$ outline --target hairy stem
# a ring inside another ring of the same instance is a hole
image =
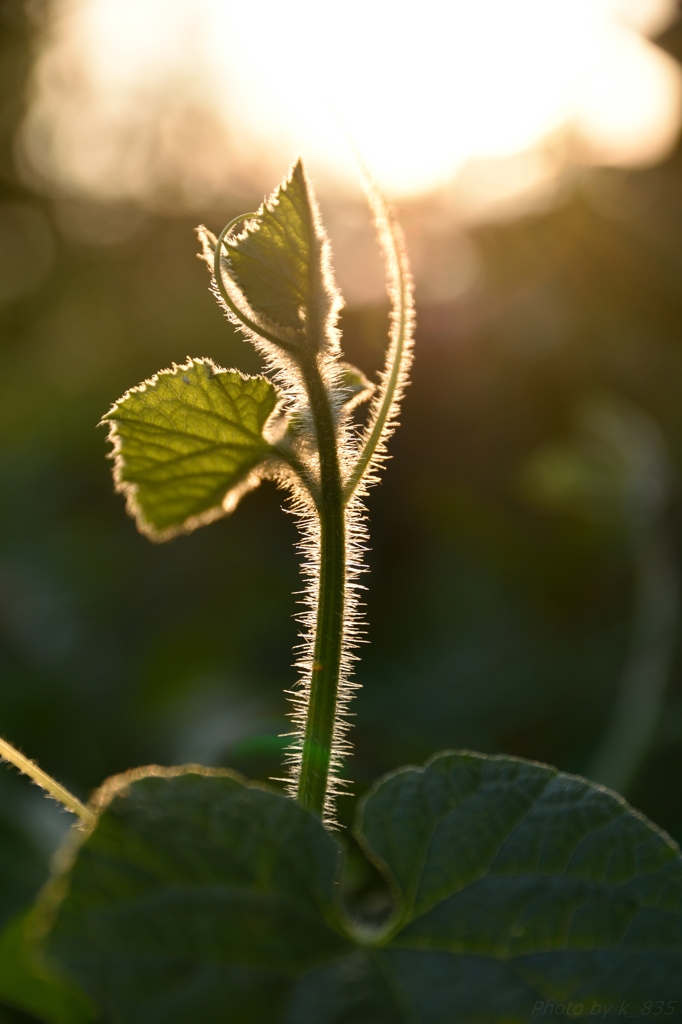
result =
[[[86,824],[92,826],[96,821],[96,815],[60,784],[4,739],[0,739],[0,758],[11,763],[40,786],[53,798],[71,812],[75,814]]]
[[[371,476],[371,468],[380,458],[386,442],[396,425],[396,417],[410,366],[414,323],[413,284],[401,231],[381,194],[371,180],[367,178],[368,197],[372,207],[380,245],[386,262],[389,294],[392,307],[390,341],[380,385],[370,410],[369,420],[362,437],[358,458],[344,486],[344,499],[347,504],[363,480]]]
[[[296,475],[306,491],[316,500],[318,490],[316,482],[312,477],[307,467],[295,453],[285,443],[275,444],[275,450],[281,459],[286,462]]]
[[[319,589],[308,706],[298,787],[298,801],[314,813],[322,816],[326,804],[337,708],[343,644],[346,570],[346,531],[344,506],[335,425],[329,397],[315,355],[310,353],[301,362],[301,368],[310,403],[317,439],[320,469],[320,484],[317,505],[320,532]]]

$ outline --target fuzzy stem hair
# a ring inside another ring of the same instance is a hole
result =
[[[351,679],[355,648],[361,632],[357,577],[362,573],[366,533],[361,497],[375,480],[386,455],[385,444],[397,424],[397,414],[410,366],[414,319],[411,278],[401,231],[376,186],[367,178],[367,190],[387,270],[388,290],[391,301],[391,323],[386,363],[371,405],[368,424],[360,436],[349,422],[353,403],[344,401],[343,372],[336,319],[342,303],[331,273],[328,242],[314,197],[299,163],[284,185],[285,189],[297,174],[307,188],[313,256],[309,265],[308,295],[303,332],[296,337],[277,333],[277,328],[253,315],[234,298],[239,290],[222,255],[222,246],[231,247],[230,230],[241,220],[251,220],[255,232],[268,204],[256,213],[232,220],[218,238],[201,228],[205,259],[214,274],[213,289],[228,317],[255,343],[287,397],[287,407],[298,426],[291,448],[281,447],[283,466],[272,474],[292,495],[292,507],[302,534],[304,611],[299,618],[303,630],[296,667],[301,675],[290,695],[296,729],[286,753],[289,794],[331,826],[334,822],[334,798],[345,788],[338,771],[348,751],[348,705],[357,686]]]
[[[402,231],[390,207],[370,176],[365,171],[365,183],[380,246],[386,266],[388,294],[391,302],[389,344],[384,368],[380,375],[380,382],[372,400],[367,424],[360,439],[358,456],[344,483],[344,500],[348,503],[356,492],[364,493],[371,484],[378,482],[378,472],[387,457],[386,444],[398,425],[399,408],[408,380],[412,359],[415,320],[413,290],[413,282]]]
[[[363,629],[359,613],[357,577],[363,572],[363,554],[366,538],[365,520],[360,497],[377,478],[386,454],[386,443],[397,426],[397,418],[412,359],[414,320],[413,285],[402,234],[389,207],[372,181],[368,179],[368,194],[387,271],[387,285],[392,307],[389,345],[385,365],[364,432],[358,440],[337,428],[334,452],[327,444],[329,398],[318,375],[304,370],[304,379],[315,423],[320,463],[320,499],[317,504],[318,528],[303,547],[313,556],[306,572],[313,587],[307,598],[311,612],[307,621],[314,633],[307,640],[308,657],[298,664],[306,671],[300,688],[294,695],[299,732],[292,746],[293,781],[289,788],[301,803],[333,823],[333,798],[344,789],[337,771],[349,751],[347,709],[356,686],[351,680],[353,652]],[[344,470],[342,486],[338,489],[338,469]]]
[[[0,758],[14,765],[17,769],[30,778],[38,785],[51,797],[72,813],[76,814],[84,825],[91,826],[95,824],[96,818],[95,813],[83,804],[64,787],[44,771],[34,762],[28,758],[5,740],[0,738]]]
[[[315,813],[323,815],[327,806],[327,795],[334,751],[334,736],[344,651],[346,578],[346,528],[336,427],[327,392],[315,359],[308,357],[302,363],[303,375],[310,401],[319,455],[320,492],[317,510],[319,525],[319,541],[315,555],[318,579],[314,637],[307,689],[307,703],[297,786],[297,796],[300,803]]]

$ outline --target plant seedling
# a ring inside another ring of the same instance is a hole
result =
[[[542,764],[457,751],[438,754],[423,767],[405,767],[379,781],[361,803],[354,834],[393,892],[394,909],[388,922],[373,928],[353,920],[339,899],[344,842],[333,826],[339,764],[348,751],[346,710],[354,688],[350,676],[358,628],[357,582],[365,534],[362,497],[377,478],[411,361],[413,318],[411,281],[401,234],[390,210],[370,185],[370,198],[387,267],[392,310],[386,366],[375,388],[342,359],[337,321],[341,300],[331,273],[329,245],[301,162],[259,210],[230,222],[218,237],[199,229],[214,293],[229,317],[265,357],[266,374],[254,377],[220,367],[207,357],[187,359],[127,392],[104,417],[114,444],[115,478],[141,530],[157,541],[195,529],[233,510],[242,497],[267,476],[285,489],[301,530],[307,591],[293,715],[296,729],[288,754],[288,796],[221,770],[197,766],[140,768],[107,781],[86,807],[69,798],[80,820],[38,905],[3,935],[6,969],[0,997],[55,1024],[98,1020],[124,1024],[465,1024],[528,1022],[547,1016],[682,1020],[682,857],[673,841],[613,793]],[[353,426],[354,407],[367,398],[371,402],[365,427]]]

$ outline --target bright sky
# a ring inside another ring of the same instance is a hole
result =
[[[38,62],[25,139],[30,161],[46,176],[70,187],[110,197],[150,197],[160,189],[191,204],[230,191],[268,190],[299,151],[312,163],[318,178],[358,179],[349,136],[385,189],[396,196],[414,194],[451,183],[471,160],[516,161],[519,193],[560,172],[565,161],[632,166],[658,160],[674,145],[682,114],[680,67],[645,37],[663,29],[676,16],[675,0],[385,0],[141,0],[59,0]]]

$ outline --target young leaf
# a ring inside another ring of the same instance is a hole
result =
[[[345,409],[349,411],[370,398],[374,390],[374,386],[360,369],[348,363],[341,363],[339,367],[340,373],[340,384],[343,395],[343,404]]]
[[[307,345],[317,350],[323,343],[324,327],[340,306],[340,299],[328,265],[328,245],[301,162],[297,161],[287,178],[261,207],[255,217],[247,219],[245,228],[236,238],[224,242],[220,259],[229,277],[241,292],[255,321],[256,328],[263,326],[266,338],[274,331],[285,347],[294,350],[306,339]],[[203,230],[205,255],[212,262],[211,243]]]
[[[91,1001],[69,981],[55,975],[42,964],[31,941],[30,927],[31,917],[24,912],[10,921],[0,933],[0,1001],[19,1010],[35,1015],[47,1024],[89,1024],[100,1018],[97,1009]]]
[[[262,432],[281,395],[266,377],[248,377],[236,370],[223,370],[208,359],[189,359],[187,363],[163,371],[126,393],[102,419],[110,425],[109,438],[114,442],[115,476],[118,489],[126,494],[128,511],[136,518],[139,530],[160,541],[181,531],[187,532],[233,510],[243,495],[259,483],[259,471],[274,451]]]
[[[257,1024],[277,1018],[293,979],[349,948],[349,943],[332,927],[338,919],[335,896],[341,849],[317,819],[288,798],[245,783],[228,772],[191,767],[184,769],[142,769],[114,779],[105,788],[105,808],[93,833],[81,844],[49,943],[49,950],[115,1020],[129,1024],[181,1024],[195,1020],[205,1024]]]

